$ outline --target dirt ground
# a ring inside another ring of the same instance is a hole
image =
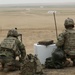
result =
[[[60,69],[45,69],[45,71],[46,75],[75,75],[75,67],[66,67],[68,68]]]
[[[74,19],[75,22],[75,8],[0,8],[0,42],[6,37],[8,30],[16,27],[18,28],[18,32],[22,34],[23,35],[23,39],[22,40],[25,46],[27,54],[31,53],[34,54],[34,44],[38,42],[38,41],[45,40],[54,40],[55,43],[56,41],[56,32],[55,27],[54,18],[53,14],[48,13],[48,11],[55,11],[53,10],[57,11],[56,15],[57,27],[58,34],[62,32],[63,30],[64,32],[64,20],[69,17]],[[70,68],[68,70],[68,68],[60,70],[53,69],[47,70],[47,73],[50,73],[47,75],[51,74],[52,75],[73,75],[75,74],[74,70],[75,70],[74,66],[72,69],[72,67]],[[0,74],[0,75],[4,75],[2,74]],[[11,73],[10,75],[12,75]]]
[[[60,69],[44,69],[44,74],[42,75],[75,75],[75,67],[66,67],[68,68]],[[20,71],[15,71],[17,72],[10,72],[8,73],[0,72],[0,75],[19,75],[20,73]]]

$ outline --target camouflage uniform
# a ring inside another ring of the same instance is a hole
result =
[[[10,68],[13,69],[11,68],[13,67],[8,67],[14,63],[15,67],[16,65],[15,66],[16,57],[19,56],[20,58],[21,63],[22,62],[26,54],[25,50],[25,46],[22,44],[23,43],[19,41],[18,37],[18,33],[15,29],[11,29],[10,31],[9,29],[7,36],[1,43],[0,57],[0,61],[2,64],[5,71],[7,67],[8,68],[7,71],[9,69],[10,71]],[[19,63],[19,65],[20,65],[20,64]]]
[[[59,34],[58,39],[56,40],[58,40],[56,44],[58,46],[56,47],[60,47],[63,46],[64,52],[65,52],[67,56],[74,55],[75,55],[75,30],[73,29],[74,27],[74,23],[73,19],[67,18],[65,21],[64,25],[66,29],[63,33]]]
[[[39,60],[36,56],[31,55],[33,54],[28,54],[30,55],[26,55],[28,56],[26,57],[23,65],[22,66],[20,75],[42,75],[43,74],[42,70],[42,66]]]

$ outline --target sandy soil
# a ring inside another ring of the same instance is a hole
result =
[[[34,51],[34,43],[37,43],[38,41],[45,40],[54,40],[55,43],[56,41],[56,32],[55,27],[54,18],[53,14],[49,14],[48,11],[56,10],[57,11],[56,16],[57,26],[58,30],[58,34],[62,32],[64,29],[64,20],[68,17],[73,18],[75,21],[75,9],[73,8],[0,8],[0,42],[5,38],[9,29],[17,27],[18,28],[18,32],[22,34],[23,36],[23,42],[26,48],[27,55],[28,53],[32,53],[33,55]],[[52,75],[55,75],[59,75],[58,72],[62,73],[60,74],[63,75],[70,75],[67,71],[67,68],[64,73],[63,70],[55,70],[55,72],[56,73]],[[54,70],[49,70],[51,71],[48,71],[51,75],[53,74],[51,73],[54,72]],[[67,73],[68,74],[64,74],[66,71]],[[71,71],[71,69],[68,69],[69,70]],[[75,69],[73,68],[72,68],[73,70]],[[75,74],[70,74],[73,75]]]
[[[45,75],[75,75],[75,70],[74,72],[75,68],[75,67],[67,67],[69,68],[59,69],[45,69],[45,71],[43,71],[47,74]]]
[[[17,27],[20,34],[21,32],[23,36],[23,43],[25,44],[27,53],[33,53],[34,51],[34,43],[36,43],[41,40],[48,40],[46,39],[51,40],[49,39],[56,41],[56,32],[55,27],[54,18],[53,14],[49,14],[48,11],[55,10],[57,11],[56,16],[57,26],[58,30],[58,34],[64,30],[64,26],[63,23],[64,25],[64,20],[68,17],[73,18],[75,20],[74,14],[75,16],[75,12],[74,8],[2,8],[4,9],[0,8],[0,42],[5,38],[8,30],[9,29]]]

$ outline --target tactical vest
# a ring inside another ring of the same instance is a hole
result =
[[[65,38],[64,45],[64,50],[69,50],[71,54],[74,54],[75,56],[75,30],[66,30],[66,33],[64,37]]]
[[[1,43],[1,48],[3,48],[16,51],[17,50],[16,39],[17,38],[11,37],[7,37],[9,38],[5,38]]]

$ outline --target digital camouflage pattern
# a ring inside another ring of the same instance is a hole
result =
[[[74,23],[73,19],[69,18],[67,18],[64,23],[65,27],[66,26],[74,25]]]
[[[23,66],[22,65],[21,75],[34,75],[35,71],[34,64],[33,60],[29,61],[31,60],[27,60],[27,62],[26,60]]]
[[[41,75],[42,73],[42,67],[40,62],[36,57],[31,54],[28,54],[30,55],[26,55],[28,56],[26,57],[23,65],[22,66],[20,75]]]
[[[1,48],[3,48],[7,50],[10,49],[8,50],[13,50],[14,54],[15,53],[17,49],[19,52],[19,50],[16,44],[16,38],[12,37],[7,37],[9,38],[5,38],[1,43]],[[8,55],[8,54],[7,53],[7,55]]]
[[[18,35],[18,33],[16,29],[10,29],[7,34],[7,38],[9,36],[17,37]]]
[[[13,61],[11,61],[4,65],[4,69],[2,69],[6,72],[13,71],[20,70],[21,64],[19,61],[15,60]]]
[[[58,40],[56,44],[58,48],[59,47],[63,46],[63,48],[66,54],[69,55],[75,55],[75,30],[73,29],[74,27],[74,23],[73,19],[69,18],[68,17],[65,21],[64,25],[67,27],[65,27],[66,29],[63,33],[59,34],[58,39],[56,40]]]
[[[58,47],[63,45],[64,50],[65,52],[69,52],[69,54],[74,55],[75,55],[75,30],[73,29],[68,29],[66,30],[65,31],[65,32],[60,34],[58,37],[58,40],[56,44]]]
[[[67,30],[65,36],[65,37],[64,50],[69,50],[69,54],[71,55],[75,55],[75,30]]]
[[[15,61],[17,56],[21,59],[19,60],[21,64],[22,63],[26,54],[25,47],[23,43],[19,41],[18,36],[15,36],[18,34],[15,35],[14,33],[18,32],[12,29],[10,30],[9,31],[6,38],[1,42],[0,49],[0,63],[1,61],[4,68],[7,63],[8,66],[8,63]],[[10,34],[9,35],[9,33],[10,33]],[[13,63],[12,62],[12,64],[13,64]]]

